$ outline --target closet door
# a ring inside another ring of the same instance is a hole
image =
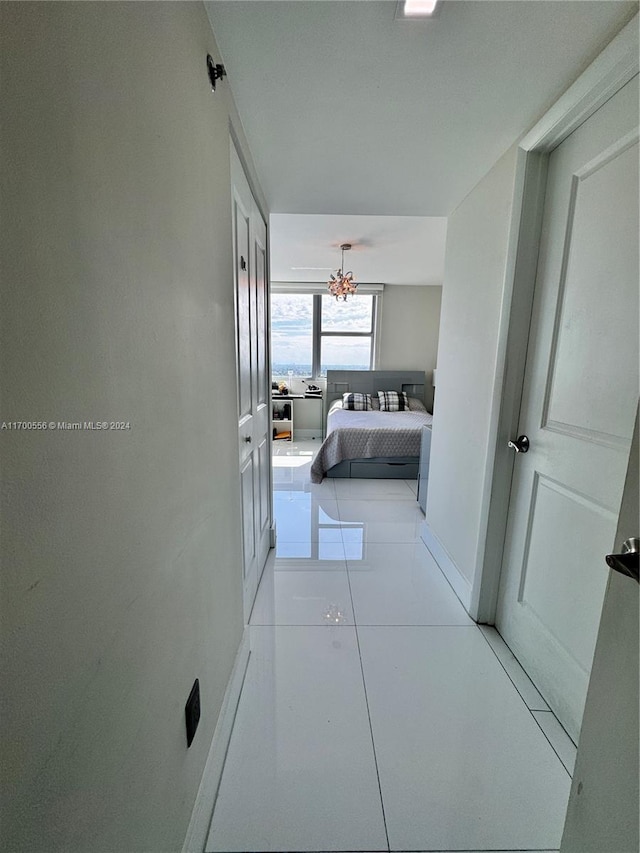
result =
[[[232,143],[231,157],[235,299],[236,303],[236,333],[239,450],[243,540],[243,574],[245,619],[248,620],[270,545],[271,505],[269,418],[270,393],[268,364],[267,293],[268,292],[266,226],[253,197],[237,154]]]

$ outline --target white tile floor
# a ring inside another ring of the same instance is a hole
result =
[[[309,484],[309,468],[318,442],[276,445],[274,460],[274,501],[278,543],[265,568],[250,622],[251,654],[206,848],[210,851],[443,851],[545,851],[559,849],[575,748],[495,630],[475,626],[462,607],[418,535],[422,516],[415,500],[415,484],[407,481],[325,481],[319,486]]]

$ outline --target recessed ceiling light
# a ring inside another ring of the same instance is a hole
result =
[[[441,0],[399,0],[396,17],[407,19],[408,18],[424,18],[433,17],[439,10],[441,4]]]

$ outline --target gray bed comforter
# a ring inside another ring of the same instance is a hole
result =
[[[377,457],[420,456],[421,426],[431,424],[433,419],[432,415],[421,411],[388,412],[372,411],[350,411],[337,408],[329,412],[327,420],[327,435],[311,467],[311,482],[320,484],[326,472],[335,465],[347,459],[373,458]]]

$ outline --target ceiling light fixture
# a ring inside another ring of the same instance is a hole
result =
[[[353,247],[349,243],[345,243],[340,246],[342,253],[341,267],[337,271],[336,275],[331,274],[328,283],[328,288],[330,292],[336,299],[346,301],[348,296],[356,294],[358,284],[353,280],[353,275],[352,271],[344,272],[344,252],[349,250]]]
[[[432,17],[438,13],[441,5],[441,0],[399,0],[396,18],[427,18]]]

